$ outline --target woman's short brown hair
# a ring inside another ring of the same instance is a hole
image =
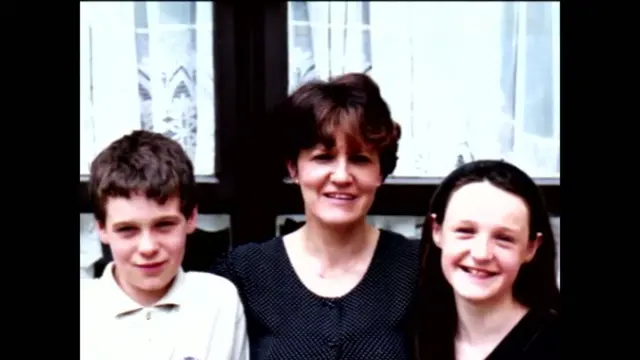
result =
[[[327,81],[318,80],[306,83],[290,95],[276,109],[273,120],[278,122],[280,159],[289,162],[295,163],[301,150],[309,149],[320,143],[330,148],[334,146],[336,131],[344,131],[347,138],[347,145],[355,148],[366,146],[375,149],[380,157],[381,173],[384,179],[396,168],[398,144],[401,132],[400,126],[392,120],[388,106],[381,96],[379,87],[369,76],[359,73],[349,73]]]

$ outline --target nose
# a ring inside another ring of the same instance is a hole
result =
[[[352,180],[348,159],[344,156],[341,156],[336,159],[335,164],[333,170],[331,174],[331,181],[338,184],[349,184]]]
[[[491,259],[493,255],[492,252],[492,246],[489,238],[483,237],[478,237],[472,241],[471,250],[471,255],[475,260],[482,261],[486,261]]]
[[[138,244],[138,250],[142,255],[149,256],[154,254],[158,249],[157,242],[153,238],[148,232],[144,232],[142,235]]]

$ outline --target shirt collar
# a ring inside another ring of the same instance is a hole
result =
[[[109,308],[109,312],[116,316],[142,309],[144,307],[133,300],[122,290],[115,280],[114,271],[114,263],[110,262],[105,268],[103,274],[100,279],[103,285],[105,292],[105,296],[108,300],[104,302]],[[181,306],[184,302],[184,290],[185,274],[181,267],[178,272],[167,294],[157,302],[149,307]]]

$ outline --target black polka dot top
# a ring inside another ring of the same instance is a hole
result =
[[[323,298],[309,291],[299,279],[290,262],[281,237],[277,237],[261,244],[248,244],[235,249],[215,267],[214,272],[228,278],[236,284],[244,304],[250,342],[251,360],[398,360],[411,359],[411,341],[408,331],[408,311],[417,283],[419,241],[413,241],[393,232],[381,230],[379,239],[371,264],[359,284],[344,296],[337,298]]]

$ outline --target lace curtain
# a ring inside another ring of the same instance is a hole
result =
[[[395,118],[403,127],[399,163],[394,176],[443,176],[459,163],[476,158],[501,158],[514,162],[536,177],[559,177],[559,2],[289,2],[289,39],[290,91],[311,78],[325,78],[350,71],[361,71],[371,74],[379,84]],[[214,154],[213,31],[211,2],[81,2],[81,119],[81,149],[80,172],[86,174],[90,162],[100,149],[122,134],[141,128],[162,132],[179,141],[193,159],[197,175],[213,174]]]
[[[398,166],[394,175],[411,177],[444,176],[460,163],[477,158],[499,158],[514,162],[535,177],[559,177],[559,2],[289,2],[289,35],[290,91],[312,78],[326,78],[352,71],[369,73],[378,83],[395,119],[403,127]]]
[[[162,133],[180,142],[194,163],[197,175],[213,175],[214,153],[213,18],[212,2],[80,2],[80,49],[81,115],[80,119],[81,141],[80,174],[87,174],[90,163],[98,152],[115,139],[136,129],[145,129]]]

